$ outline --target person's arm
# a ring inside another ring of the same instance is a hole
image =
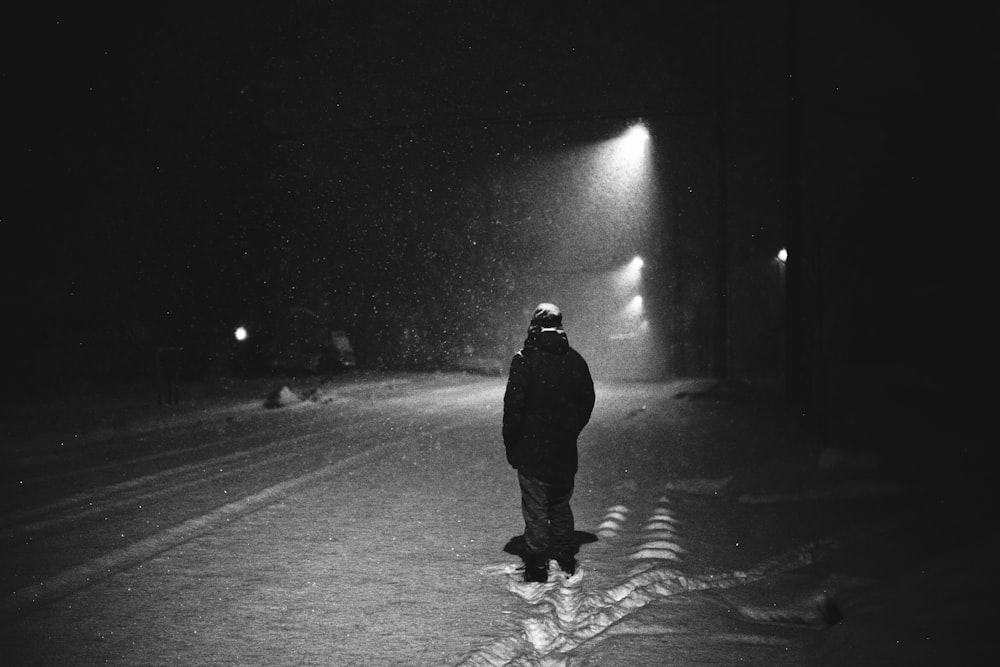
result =
[[[517,446],[520,439],[524,419],[527,394],[528,370],[526,361],[522,354],[518,353],[512,358],[504,399],[504,404],[502,432],[508,463],[515,468],[519,466]]]
[[[595,393],[593,380],[589,370],[589,367],[584,359],[580,356],[581,366],[581,378],[578,403],[579,409],[580,424],[578,432],[579,434],[590,420],[595,403]]]

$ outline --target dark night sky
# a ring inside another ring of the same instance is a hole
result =
[[[269,207],[280,217],[301,216],[294,204],[276,198],[302,189],[284,169],[279,153],[302,141],[344,173],[367,170],[383,192],[396,187],[386,180],[401,170],[420,171],[457,156],[443,130],[492,122],[500,133],[513,120],[615,113],[662,106],[667,72],[675,91],[698,85],[706,67],[678,45],[670,20],[706,27],[698,9],[682,7],[669,14],[644,8],[642,22],[609,3],[590,3],[582,13],[567,13],[567,5],[430,2],[417,4],[312,2],[295,4],[217,2],[185,10],[184,5],[67,7],[49,6],[32,11],[19,23],[12,55],[19,185],[24,205],[6,219],[19,234],[14,262],[21,287],[11,297],[15,306],[97,319],[137,308],[139,317],[199,298],[190,292],[227,283],[218,271],[264,273],[277,237],[303,235],[293,230],[253,231]],[[417,144],[419,152],[391,155],[392,144]],[[400,139],[399,128],[418,127]]]
[[[181,329],[178,318],[203,321],[212,313],[263,300],[280,276],[281,257],[300,262],[317,243],[339,248],[316,255],[316,265],[343,266],[382,253],[386,237],[343,221],[379,218],[381,205],[437,211],[470,173],[489,172],[491,155],[529,155],[542,139],[571,144],[581,118],[647,115],[666,123],[711,111],[716,77],[716,4],[707,2],[226,3],[48,3],[5,20],[4,74],[9,194],[4,197],[4,311],[16,322],[22,343],[70,323],[86,326],[125,316]],[[960,308],[978,305],[983,233],[991,224],[995,137],[995,11],[988,2],[918,9],[907,3],[846,3],[804,9],[798,20],[805,149],[813,152],[806,180],[823,181],[805,214],[845,227],[838,239],[847,248],[870,243],[890,290],[899,271],[924,276],[912,294],[961,290]],[[726,3],[728,88],[738,124],[784,106],[784,2]],[[335,224],[315,211],[336,196]],[[836,214],[809,209],[833,202],[839,190],[852,200],[835,202]],[[873,141],[851,132],[854,125],[867,127],[880,127]],[[688,158],[715,150],[692,139]],[[436,188],[433,204],[412,193]],[[933,256],[946,247],[967,260]],[[841,150],[852,136],[864,152]],[[329,171],[328,184],[308,180]],[[833,117],[843,137],[827,131]],[[521,133],[525,123],[546,132]],[[963,315],[954,328],[976,323]],[[905,298],[900,313],[915,305]]]

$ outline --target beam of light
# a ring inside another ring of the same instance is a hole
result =
[[[238,326],[234,331],[234,336],[237,341],[243,341],[247,340],[248,336],[248,332],[246,328],[242,326]]]
[[[631,162],[643,159],[650,136],[648,129],[640,123],[630,128],[619,140],[619,148],[622,158]]]
[[[623,306],[618,309],[613,332],[608,335],[609,340],[624,341],[638,338],[647,335],[649,328],[645,310],[643,297],[639,295],[634,295]]]
[[[614,217],[630,210],[638,202],[647,202],[651,195],[648,182],[651,177],[651,143],[649,131],[641,124],[632,127],[623,134],[595,146],[590,158],[592,166],[587,188],[598,208],[607,210]]]
[[[629,302],[625,310],[627,316],[634,319],[640,317],[643,313],[643,297],[639,295],[635,295]]]
[[[641,257],[637,256],[615,273],[615,283],[619,288],[630,289],[634,289],[639,283],[641,276],[641,270],[644,265],[644,262]]]
[[[647,155],[650,141],[650,134],[644,125],[639,124],[632,127],[619,137],[611,142],[611,155],[607,165],[617,177],[616,179],[622,187],[629,185],[643,174],[647,165]]]
[[[638,280],[641,270],[644,265],[644,261],[641,257],[637,256],[627,265],[627,274],[633,281]]]
[[[662,150],[652,128],[634,123],[618,125],[596,142],[569,145],[550,160],[540,160],[537,184],[529,190],[530,203],[546,221],[538,253],[547,261],[581,277],[561,284],[558,299],[566,302],[565,311],[584,325],[577,339],[580,350],[600,359],[592,370],[599,377],[638,379],[658,377],[665,367],[666,357],[655,315],[658,311],[656,272],[647,276],[655,260],[641,256],[659,236],[663,219],[661,188],[657,156]],[[638,292],[650,297],[653,301],[632,300]],[[606,264],[608,257],[617,257],[612,266]],[[539,297],[549,298],[538,285]]]

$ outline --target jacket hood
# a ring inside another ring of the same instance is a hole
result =
[[[531,326],[528,331],[528,335],[524,343],[525,347],[534,347],[543,351],[556,354],[566,354],[569,348],[568,338],[565,332],[562,328],[552,327],[545,327]]]
[[[529,325],[536,325],[540,327],[545,327],[562,328],[562,313],[558,306],[552,303],[545,302],[538,305],[534,311]]]

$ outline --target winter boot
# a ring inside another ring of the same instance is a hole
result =
[[[577,561],[573,556],[567,556],[558,558],[557,559],[557,563],[561,570],[568,576],[572,576],[576,573]]]
[[[531,556],[526,560],[524,574],[524,581],[528,582],[545,583],[548,579],[548,558],[537,556]]]

